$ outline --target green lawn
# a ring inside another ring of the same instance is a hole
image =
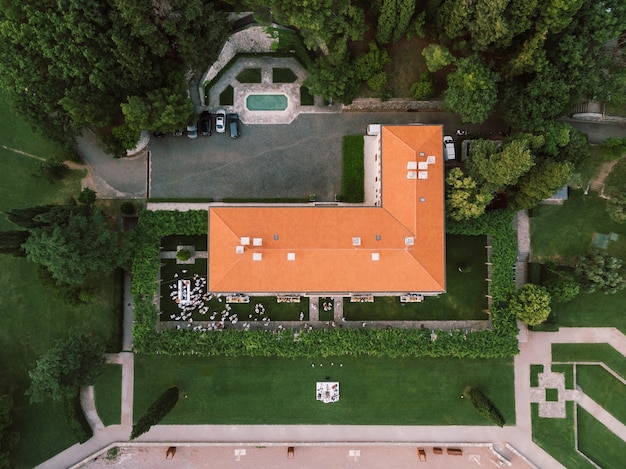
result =
[[[514,424],[513,360],[418,359],[329,358],[325,359],[235,358],[224,357],[208,358],[152,356],[135,357],[135,386],[134,415],[139,417],[159,395],[170,386],[179,386],[182,399],[162,423],[169,424],[304,424],[487,425],[488,421],[478,414],[469,401],[459,397],[467,385],[480,388],[501,410],[508,424]],[[340,381],[341,398],[338,403],[324,404],[315,400],[315,382],[326,380]]]
[[[626,443],[607,428],[582,408],[578,407],[578,449],[604,469],[623,469],[626,465]]]
[[[0,310],[2,314],[0,322],[0,372],[5,388],[12,388],[16,406],[14,417],[15,428],[22,434],[15,453],[17,467],[32,467],[76,442],[66,425],[60,406],[53,403],[31,406],[23,394],[29,385],[28,371],[33,368],[38,357],[53,345],[56,340],[66,338],[69,328],[74,327],[95,335],[110,346],[119,342],[118,303],[113,296],[114,277],[102,278],[94,293],[96,298],[92,304],[84,306],[71,306],[55,297],[49,288],[41,286],[37,278],[37,267],[25,260],[0,255]],[[0,149],[0,211],[19,207],[66,202],[70,196],[77,196],[80,190],[80,174],[75,173],[69,178],[53,186],[30,176],[38,160],[12,151]],[[29,127],[20,117],[10,110],[0,94],[0,144],[42,157],[47,157],[60,154],[58,146],[31,131]],[[16,229],[6,219],[4,213],[0,213],[0,229]]]
[[[362,203],[364,200],[364,140],[362,135],[348,135],[343,137],[342,148],[343,163],[342,176],[342,198],[343,202],[352,203]]]
[[[292,83],[296,81],[297,77],[293,71],[289,68],[272,68],[272,77],[273,83]]]
[[[580,386],[585,394],[598,403],[607,411],[623,423],[626,424],[626,386],[607,371],[599,365],[576,365],[576,377],[577,385]]]
[[[311,94],[309,90],[306,86],[301,86],[300,89],[300,105],[305,106],[315,105],[314,104],[314,95]]]
[[[105,426],[107,426],[121,423],[121,397],[122,375],[122,365],[109,364],[105,366],[102,373],[97,380],[94,387],[96,408],[99,416]]]
[[[240,83],[261,83],[262,79],[262,72],[261,68],[246,68],[239,73],[236,78]]]
[[[626,335],[626,316],[624,313],[624,306],[626,303],[626,289],[614,294],[607,295],[599,292],[593,293],[580,293],[573,301],[562,304],[552,304],[551,306],[554,314],[556,315],[558,324],[567,327],[616,327]]]
[[[344,315],[346,319],[358,321],[365,320],[464,320],[487,319],[486,279],[487,275],[486,260],[485,237],[475,236],[446,235],[446,276],[447,292],[437,297],[426,297],[422,303],[401,303],[398,297],[376,297],[374,303],[356,303],[344,302]],[[462,264],[469,268],[471,272],[461,273],[458,268]]]
[[[609,242],[608,252],[622,259],[626,259],[626,224],[619,224],[611,220],[606,212],[606,202],[591,191],[586,197],[582,191],[571,190],[570,199],[561,206],[551,205],[541,205],[532,210],[531,227],[531,246],[534,262],[552,262],[563,265],[575,265],[577,255],[585,254],[592,246],[594,232],[607,234],[613,232],[617,233],[621,236],[617,242]]]
[[[557,373],[563,373],[565,376],[565,389],[574,389],[574,384],[573,365],[565,364],[551,364],[551,371]]]
[[[603,363],[623,378],[626,379],[626,361],[620,353],[608,344],[552,344],[552,362],[592,362]]]
[[[607,178],[605,182],[605,191],[608,195],[613,192],[626,192],[626,158],[622,158],[613,168],[611,172]]]
[[[538,387],[538,377],[539,373],[543,373],[544,369],[544,366],[539,364],[532,364],[534,365],[530,365],[530,386],[533,387]]]
[[[532,433],[533,441],[550,454],[562,464],[568,468],[584,469],[585,468],[593,469],[595,467],[591,464],[575,450],[575,440],[574,401],[566,401],[567,418],[563,419],[555,418],[540,418],[538,415],[538,403],[531,403]]]
[[[219,97],[219,101],[220,105],[225,106],[234,104],[234,88],[230,85],[229,85],[220,93]]]

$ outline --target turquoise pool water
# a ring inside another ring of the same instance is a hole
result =
[[[247,97],[246,102],[246,107],[252,111],[262,110],[271,111],[278,111],[285,110],[288,105],[288,98],[284,95],[280,94],[274,95],[260,95],[252,94]]]

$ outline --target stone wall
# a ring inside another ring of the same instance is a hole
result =
[[[357,98],[349,105],[342,105],[343,112],[350,111],[443,111],[443,101],[418,101],[406,98],[394,98],[384,101],[378,98]]]

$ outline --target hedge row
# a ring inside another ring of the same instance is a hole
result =
[[[133,267],[133,291],[135,302],[134,346],[136,352],[151,354],[214,356],[244,356],[315,357],[324,356],[429,357],[490,358],[510,357],[518,352],[516,336],[518,331],[515,320],[503,306],[507,296],[514,289],[512,268],[516,255],[515,234],[511,227],[511,213],[487,214],[486,219],[465,227],[460,224],[451,225],[452,232],[466,234],[491,234],[493,238],[493,267],[492,295],[494,300],[492,308],[493,329],[466,333],[462,331],[432,331],[428,329],[354,329],[336,328],[321,330],[301,331],[294,340],[294,331],[230,330],[203,332],[188,330],[167,330],[157,333],[155,329],[159,314],[153,300],[158,293],[157,274],[159,267],[159,238],[173,234],[190,235],[207,233],[207,211],[183,212],[140,212],[136,235],[136,252]]]
[[[134,439],[146,432],[154,425],[158,424],[174,407],[178,401],[179,397],[179,389],[176,387],[171,387],[166,390],[146,411],[132,428],[130,439]]]

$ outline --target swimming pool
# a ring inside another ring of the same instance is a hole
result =
[[[261,110],[268,111],[281,111],[286,109],[288,105],[288,98],[282,94],[251,94],[246,99],[246,106],[248,110],[255,111]]]

